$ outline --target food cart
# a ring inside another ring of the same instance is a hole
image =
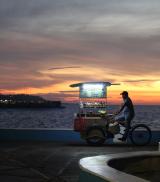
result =
[[[109,82],[86,82],[84,83],[80,83],[69,85],[73,88],[78,87],[79,89],[79,112],[75,114],[74,123],[74,129],[76,132],[80,132],[82,138],[86,140],[88,144],[95,144],[95,145],[99,144],[103,144],[106,139],[107,136],[108,138],[109,133],[107,130],[108,124],[111,118],[109,117],[112,116],[108,113],[107,108],[107,87],[111,86],[112,85],[118,85],[116,84],[112,84]],[[109,136],[112,136],[111,132]]]

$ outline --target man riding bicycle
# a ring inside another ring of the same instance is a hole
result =
[[[119,111],[116,113],[115,120],[116,121],[120,124],[125,126],[125,132],[122,138],[119,138],[119,140],[124,141],[126,141],[130,127],[131,121],[134,118],[135,114],[134,107],[131,99],[129,98],[128,93],[127,91],[123,91],[120,95],[122,95],[122,98],[124,102]]]

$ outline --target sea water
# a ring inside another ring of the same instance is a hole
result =
[[[0,109],[0,128],[73,128],[73,123],[74,113],[78,112],[78,104],[64,104],[66,108],[62,109],[55,108],[41,109]],[[139,123],[143,123],[147,125],[153,129],[160,129],[160,106],[142,105],[138,105],[140,106],[135,106],[136,117],[135,117],[133,122],[134,124]],[[109,113],[110,112],[118,110],[118,106],[108,106]]]

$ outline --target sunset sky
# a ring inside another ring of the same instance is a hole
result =
[[[119,93],[124,90],[128,90],[135,104],[160,104],[160,0],[140,0],[77,0],[0,0],[0,93],[16,93],[39,94],[48,99],[59,99],[66,102],[71,101],[76,101],[78,97],[77,90],[69,87],[70,84],[87,81],[109,81],[113,83],[121,83],[121,86],[113,86],[108,88],[109,102],[112,104],[121,102]]]

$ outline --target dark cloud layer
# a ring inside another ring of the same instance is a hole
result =
[[[140,79],[138,80],[125,80],[122,82],[131,82],[129,83],[138,82],[136,83],[141,82],[155,82],[160,81],[159,79]]]

